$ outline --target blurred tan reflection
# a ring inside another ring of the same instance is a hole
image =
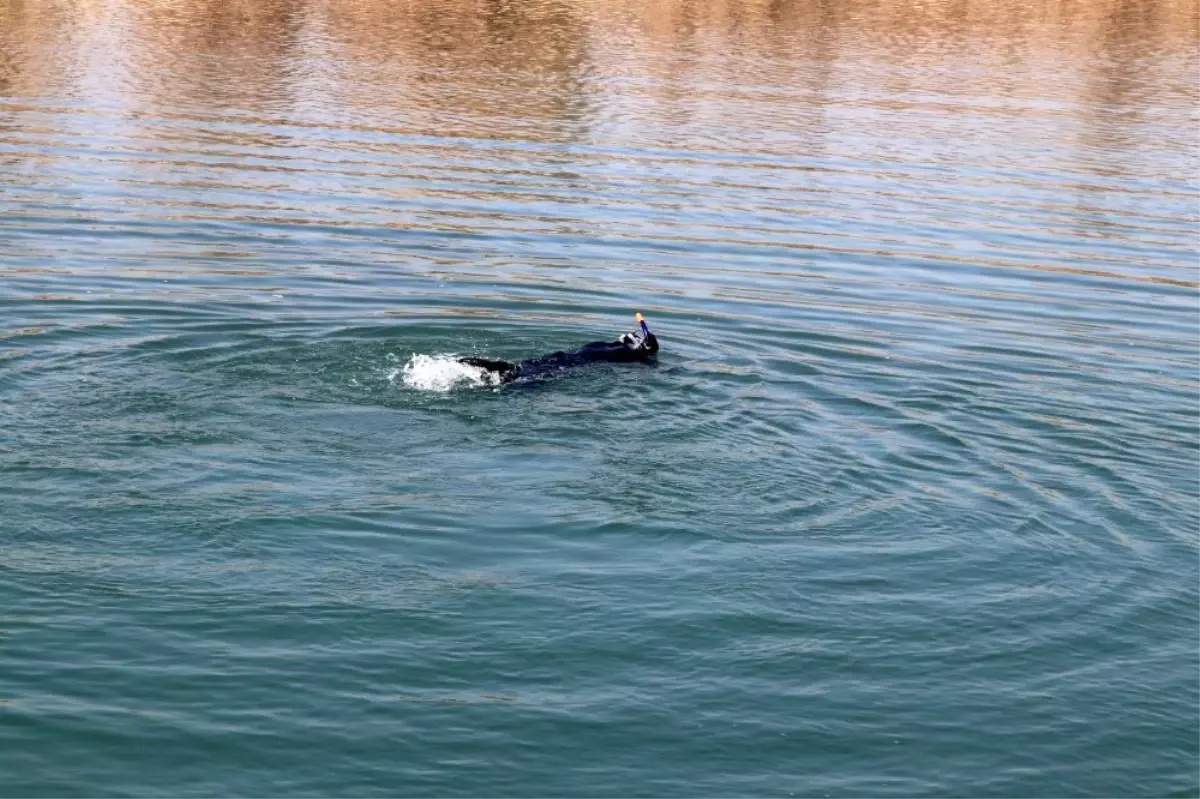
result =
[[[797,90],[818,105],[831,90],[850,89],[885,95],[903,91],[953,94],[1042,96],[1092,103],[1142,103],[1163,95],[1192,99],[1200,14],[1196,0],[0,0],[0,94],[11,97],[89,97],[111,92],[113,104],[143,111],[236,110],[269,116],[311,113],[327,123],[394,124],[473,135],[498,133],[479,119],[512,119],[507,135],[545,139],[573,139],[590,129],[598,104],[646,101],[648,106],[624,109],[645,116],[688,114],[687,96],[758,87]]]

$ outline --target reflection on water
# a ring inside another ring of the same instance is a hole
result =
[[[750,304],[766,318],[837,297],[848,308],[909,323],[921,315],[994,321],[1018,335],[1011,304],[1039,298],[1032,312],[1065,336],[1109,325],[1114,339],[1170,325],[1178,336],[1193,332],[1186,317],[1132,319],[1102,285],[1195,287],[1195,140],[1197,4],[1183,1],[1042,2],[518,2],[37,2],[6,0],[0,7],[0,155],[11,233],[0,244],[12,274],[89,276],[87,280],[13,280],[11,287],[41,295],[148,285],[168,271],[175,297],[321,291],[312,281],[361,281],[358,297],[401,291],[430,299],[462,289],[452,311],[498,310],[496,297],[551,306],[588,285],[598,306],[689,297],[720,316],[724,303]],[[1133,293],[1126,299],[1141,309],[1161,306],[1161,298]],[[1166,300],[1176,311],[1191,300],[1185,292]]]
[[[1183,1],[1101,0],[1080,3],[1034,2],[523,2],[43,2],[8,0],[0,5],[0,157],[10,168],[8,181],[59,185],[85,218],[110,220],[136,205],[147,214],[222,220],[287,219],[290,224],[343,224],[356,213],[394,229],[495,230],[521,200],[518,228],[541,234],[695,242],[707,227],[716,238],[777,240],[781,226],[804,228],[792,243],[850,253],[903,242],[910,221],[931,224],[922,252],[976,250],[981,258],[1026,268],[1192,283],[1191,264],[1167,232],[1192,223],[1197,4]],[[288,205],[287,195],[340,195],[338,208]],[[1020,263],[986,242],[1017,227]],[[254,250],[226,241],[194,254],[238,258]],[[1135,270],[1122,232],[1147,237]],[[742,189],[750,207],[729,202]],[[1056,254],[1059,242],[1085,246]],[[1147,207],[1142,191],[1160,196]]]
[[[1149,108],[1187,109],[1195,98],[1197,3],[1187,0],[1159,0],[872,2],[737,2],[496,0],[423,2],[279,0],[268,2],[107,2],[6,0],[0,7],[0,92],[12,99],[73,99],[116,112],[240,111],[364,125],[391,123],[422,134],[492,137],[501,134],[541,141],[603,141],[639,128],[646,137],[668,131],[688,142],[739,144],[721,138],[722,120],[739,119],[744,102],[758,103],[770,112],[760,137],[754,151],[794,152],[797,135],[815,147],[835,129],[828,115],[853,106],[868,119],[886,119],[889,109],[923,103],[931,113],[957,101],[1000,116],[1018,112],[1073,116],[1116,142],[1130,135]],[[1178,151],[1187,143],[1178,139],[1161,143]]]

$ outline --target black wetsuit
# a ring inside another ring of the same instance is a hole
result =
[[[633,338],[631,334],[613,342],[592,342],[572,351],[559,351],[546,355],[517,362],[471,357],[459,358],[462,363],[486,369],[499,375],[502,382],[509,382],[517,379],[542,375],[568,368],[596,362],[636,362],[650,360],[658,350],[657,339],[652,335]]]

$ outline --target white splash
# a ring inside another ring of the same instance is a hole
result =
[[[389,380],[395,382],[398,378],[409,388],[426,391],[447,392],[457,388],[467,388],[499,385],[499,376],[482,368],[461,363],[454,355],[432,355],[414,354],[404,367],[393,370],[389,375]]]

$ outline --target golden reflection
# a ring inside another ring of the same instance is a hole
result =
[[[636,86],[651,104],[729,87],[829,87],[831,64],[887,64],[892,68],[837,75],[844,87],[867,79],[894,91],[912,89],[916,80],[936,91],[994,89],[999,95],[1066,92],[1090,102],[1124,102],[1132,92],[1172,91],[1195,97],[1193,81],[1146,81],[1143,72],[1162,77],[1163,62],[1181,59],[1196,66],[1198,0],[551,0],[0,0],[0,96],[67,96],[101,84],[120,85],[124,105],[289,114],[308,109],[333,108],[349,117],[403,118],[419,127],[442,126],[470,134],[481,117],[511,117],[520,136],[568,139],[581,135],[598,101]]]
[[[90,147],[89,179],[119,183],[160,214],[181,202],[180,218],[196,220],[207,206],[253,221],[265,198],[292,193],[271,210],[288,226],[424,228],[469,233],[488,223],[538,225],[537,230],[613,241],[646,239],[683,245],[703,226],[725,238],[757,232],[736,208],[702,208],[733,184],[709,183],[714,152],[764,176],[755,213],[771,218],[761,237],[786,229],[801,195],[807,220],[857,219],[860,210],[823,197],[862,194],[890,209],[912,202],[910,166],[946,171],[918,199],[957,206],[950,181],[986,183],[973,200],[1025,207],[1047,181],[1078,200],[1080,233],[1117,223],[1090,212],[1098,176],[1161,180],[1178,193],[1193,184],[1200,0],[0,0],[0,135],[31,146],[0,151],[0,166],[25,164],[31,174]],[[650,221],[628,215],[583,224],[572,204],[593,201],[660,212]],[[481,202],[521,193],[520,219]],[[309,200],[339,196],[327,215],[306,216]],[[182,193],[172,201],[137,187],[164,186]],[[510,159],[505,145],[546,143]],[[727,218],[699,223],[689,214],[708,210]],[[606,157],[604,148],[626,148],[623,157]],[[391,201],[385,215],[371,203]],[[207,195],[228,188],[237,196]]]
[[[72,34],[77,18],[55,3],[29,2],[25,0],[0,0],[0,96],[42,96],[53,92],[60,76],[69,69],[69,64],[63,62],[63,57],[70,54]]]
[[[381,111],[435,134],[488,135],[488,130],[472,123],[481,118],[509,119],[514,135],[553,140],[574,138],[573,122],[588,117],[585,79],[588,52],[586,18],[572,3],[478,0],[474,2],[338,2],[316,3],[308,8],[311,29],[322,32],[339,61],[330,72],[341,76],[339,101],[365,116],[378,117]]]

